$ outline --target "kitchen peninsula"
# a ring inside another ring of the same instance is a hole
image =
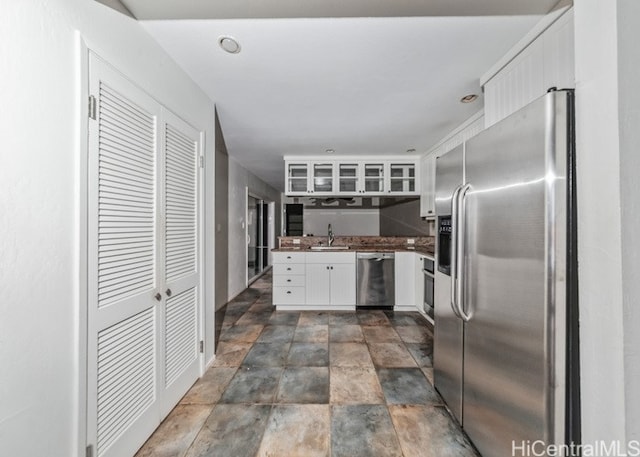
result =
[[[424,282],[422,266],[425,259],[433,260],[435,237],[426,237],[336,236],[329,247],[327,236],[314,236],[312,237],[279,237],[279,247],[273,250],[273,302],[278,310],[356,310],[357,266],[356,259],[358,253],[395,253],[395,264],[393,280],[395,286],[394,299],[390,306],[397,311],[424,311]]]

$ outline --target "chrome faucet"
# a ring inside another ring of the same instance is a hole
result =
[[[331,224],[328,224],[328,245],[330,248],[334,240],[334,235],[333,233]]]

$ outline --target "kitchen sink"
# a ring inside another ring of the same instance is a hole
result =
[[[351,248],[348,246],[311,246],[310,249],[314,251],[320,251],[339,250],[347,250]]]

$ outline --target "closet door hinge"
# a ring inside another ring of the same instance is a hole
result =
[[[205,166],[204,160],[204,156],[199,156],[199,166],[200,168],[204,168]]]
[[[86,452],[85,457],[94,457],[93,449],[93,445],[88,445],[86,448]]]
[[[199,343],[199,349],[200,353],[204,353],[204,342],[202,339]]]
[[[90,95],[88,101],[88,115],[90,119],[95,120],[96,120],[97,116],[97,109],[96,98],[92,95]]]

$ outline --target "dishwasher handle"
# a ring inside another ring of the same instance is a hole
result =
[[[359,260],[373,260],[378,261],[395,259],[395,253],[357,253],[356,257],[358,261]]]

